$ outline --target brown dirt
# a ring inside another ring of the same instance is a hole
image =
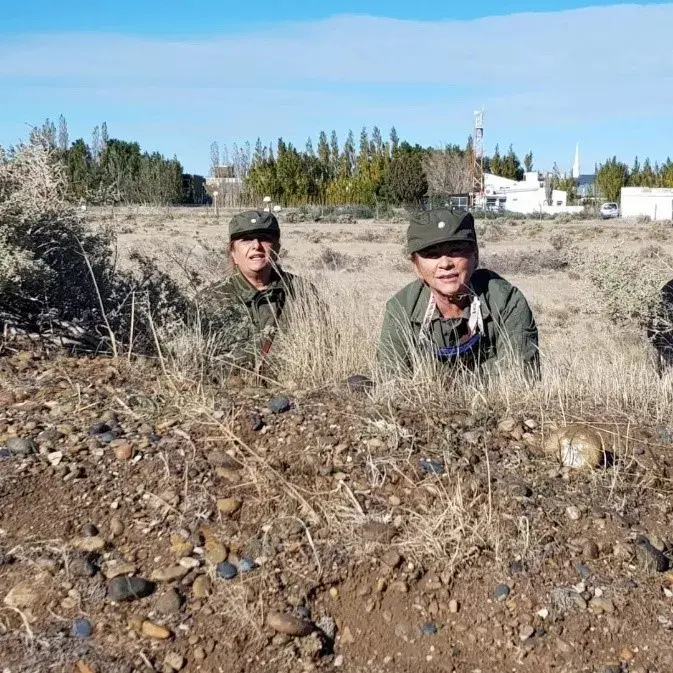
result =
[[[293,409],[283,414],[269,414],[266,404],[275,391],[230,384],[206,401],[185,384],[169,384],[152,365],[5,348],[0,359],[0,445],[13,436],[35,438],[39,451],[35,455],[0,457],[0,599],[23,580],[33,589],[32,603],[15,610],[0,604],[0,661],[6,671],[171,671],[166,655],[180,655],[184,671],[458,671],[673,671],[673,597],[668,588],[673,578],[648,566],[648,556],[634,541],[639,533],[668,549],[671,511],[669,472],[673,457],[655,428],[593,412],[615,442],[615,464],[593,472],[565,471],[541,451],[549,419],[518,417],[513,432],[498,431],[499,414],[380,405],[369,396],[340,390],[292,393]],[[196,559],[184,578],[159,583],[151,596],[127,603],[112,604],[102,572],[85,573],[86,554],[71,547],[88,523],[97,526],[106,548],[88,557],[97,565],[116,560],[134,564],[137,576],[149,578],[156,569],[175,566],[181,556]],[[309,618],[326,630],[297,638],[273,632],[266,623],[271,610]],[[258,567],[231,580],[220,579],[203,554],[224,547],[234,565],[242,558],[255,558]],[[130,443],[135,457],[123,461],[90,430],[95,423],[114,417],[118,422],[118,443]],[[160,614],[156,602],[171,587],[184,599],[178,613]],[[73,619],[84,616],[94,625],[93,636],[79,641],[70,634]],[[144,619],[170,629],[169,639],[148,638],[139,627]],[[446,473],[432,476],[419,470],[420,457],[444,461]],[[206,574],[213,580],[211,595],[196,598],[193,588],[196,577]],[[243,505],[230,516],[217,511],[217,499],[237,497]],[[495,600],[494,589],[503,582],[511,591],[504,601]],[[251,414],[261,415],[265,429],[252,430]],[[324,618],[335,620],[336,638],[332,643]],[[422,625],[435,624],[436,634],[421,635]],[[579,519],[568,516],[569,505],[578,508]],[[114,518],[125,528],[113,535]]]

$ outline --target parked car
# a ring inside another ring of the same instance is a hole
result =
[[[599,211],[602,219],[619,218],[620,214],[619,204],[612,202],[608,202],[602,204]]]

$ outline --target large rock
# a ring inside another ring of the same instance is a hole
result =
[[[572,424],[552,432],[544,446],[544,451],[555,458],[565,466],[577,469],[594,469],[605,463],[605,447],[602,436],[595,430],[583,424]]]

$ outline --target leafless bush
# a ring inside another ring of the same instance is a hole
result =
[[[63,168],[48,143],[35,136],[29,144],[21,144],[9,151],[0,150],[0,286],[4,290],[0,299],[0,310],[14,322],[33,331],[51,330],[65,322],[77,326],[76,333],[83,334],[90,347],[116,348],[117,341],[130,341],[130,333],[135,331],[135,345],[141,348],[152,343],[150,322],[160,323],[174,318],[184,308],[180,292],[168,276],[160,273],[146,258],[135,255],[136,273],[117,271],[113,233],[108,229],[91,227],[66,199],[67,185]]]

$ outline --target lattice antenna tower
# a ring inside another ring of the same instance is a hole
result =
[[[471,198],[473,207],[478,199],[484,197],[484,171],[483,167],[484,151],[483,139],[484,137],[484,112],[483,108],[474,112],[474,119],[473,142],[471,168]]]

